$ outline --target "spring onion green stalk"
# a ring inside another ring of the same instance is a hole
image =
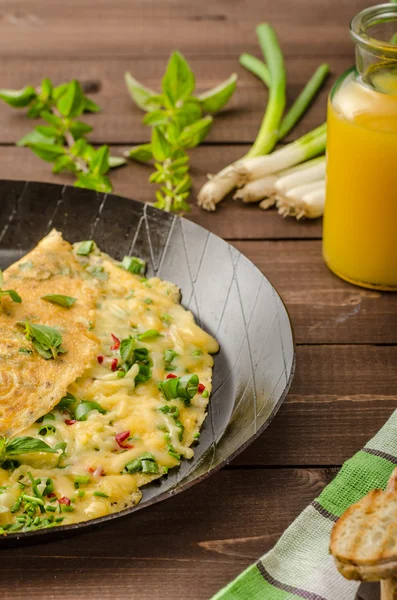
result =
[[[243,53],[239,59],[240,64],[245,68],[252,73],[262,81],[264,82],[266,86],[270,87],[270,74],[268,69],[264,62],[256,57],[248,53]]]
[[[283,57],[275,31],[268,24],[264,23],[258,26],[256,30],[259,42],[266,61],[269,72],[271,85],[270,84],[268,102],[262,124],[256,139],[253,145],[245,157],[247,158],[258,156],[269,153],[273,148],[277,141],[279,128],[286,102],[286,77]]]
[[[325,195],[325,179],[318,181],[298,186],[289,190],[284,194],[277,194],[274,198],[273,204],[275,203],[279,213],[282,217],[291,216],[295,216],[298,220],[304,217],[312,219],[320,217],[324,213]],[[266,199],[258,205],[264,209],[269,208],[270,204]]]
[[[309,80],[300,94],[291,107],[282,121],[279,129],[278,136],[279,140],[283,139],[301,118],[305,113],[313,100],[321,88],[329,72],[329,65],[324,63],[319,66]]]
[[[181,398],[188,404],[193,397],[197,394],[199,382],[199,379],[197,375],[193,374],[194,375],[187,375],[180,377],[172,378],[159,382],[158,386],[167,401],[174,399]]]

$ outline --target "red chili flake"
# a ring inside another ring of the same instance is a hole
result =
[[[127,440],[130,435],[130,431],[126,431],[115,435],[115,438],[117,443],[121,448],[125,449],[129,449],[133,448],[133,445],[128,444],[124,444],[125,440]]]
[[[97,358],[98,363],[101,364],[102,364],[104,360],[104,356],[102,355],[98,355]]]
[[[69,506],[71,504],[71,500],[68,498],[64,496],[59,499],[58,500],[59,504],[64,504]]]
[[[112,371],[116,371],[118,366],[118,360],[117,358],[113,358],[111,362],[111,369]]]
[[[168,375],[167,373],[166,379],[172,379],[177,378],[177,375],[173,374],[174,373],[169,373]]]
[[[65,422],[65,424],[69,426],[74,424],[78,421],[74,419],[66,419]]]
[[[47,498],[51,498],[56,497],[56,493],[55,492],[51,492],[51,493],[47,495]]]
[[[111,332],[111,337],[112,337],[114,344],[109,348],[112,350],[118,350],[120,347],[120,340],[112,333]]]
[[[87,470],[91,473],[94,473],[95,469],[96,468],[91,467]]]
[[[199,382],[198,389],[198,393],[201,394],[202,394],[205,389],[206,389],[204,384],[200,383]]]

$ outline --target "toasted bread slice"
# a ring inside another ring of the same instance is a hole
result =
[[[375,581],[382,579],[388,579],[397,575],[397,469],[395,469],[390,479],[386,490],[372,490],[358,502],[347,509],[332,530],[330,552],[335,557],[338,570],[348,579]]]

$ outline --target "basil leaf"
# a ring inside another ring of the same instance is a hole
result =
[[[30,132],[21,138],[16,144],[19,147],[29,146],[30,144],[43,143],[54,143],[56,138],[51,136],[51,138],[40,133],[35,129]]]
[[[85,256],[90,254],[93,250],[95,246],[95,242],[91,240],[87,240],[80,243],[77,249],[76,254],[78,255]]]
[[[40,134],[45,138],[45,142],[49,143],[49,138],[52,140],[62,135],[58,128],[56,127],[51,126],[47,126],[41,125],[43,126],[37,126],[35,129],[36,132]]]
[[[14,90],[4,89],[0,90],[0,99],[6,102],[10,106],[16,108],[26,107],[33,99],[37,97],[35,89],[31,86],[27,86],[19,90]]]
[[[131,273],[135,274],[144,275],[146,268],[146,262],[138,257],[132,256],[125,256],[121,262],[120,266]]]
[[[148,88],[135,79],[129,72],[125,72],[125,82],[132,99],[139,108],[145,111],[150,111],[154,110],[160,106],[159,102],[155,100],[157,96],[156,92]]]
[[[112,191],[112,186],[110,180],[105,175],[88,174],[78,173],[78,180],[74,184],[74,186],[79,188],[95,190],[103,193],[107,193]]]
[[[52,172],[56,174],[61,172],[64,170],[68,170],[72,172],[72,173],[76,173],[77,172],[77,168],[74,162],[70,156],[66,155],[62,155],[57,158],[54,162],[54,166],[53,167]]]
[[[109,168],[111,169],[120,167],[126,164],[127,162],[125,158],[116,156],[109,156],[108,158]]]
[[[82,114],[84,110],[84,95],[80,84],[77,80],[73,80],[67,84],[64,92],[57,101],[57,108],[62,115],[66,117],[76,117]]]
[[[67,410],[71,404],[78,402],[74,395],[67,393],[65,397],[62,398],[54,408],[54,409],[61,410]]]
[[[153,153],[153,157],[158,161],[162,162],[171,156],[171,146],[160,129],[159,127],[154,127],[152,131],[151,144],[151,148]]]
[[[96,410],[102,414],[108,413],[96,402],[85,401],[87,402],[82,402],[76,407],[74,418],[79,421],[86,421],[87,419],[88,413],[92,411],[92,410]]]
[[[43,441],[29,436],[22,437],[16,437],[10,440],[6,444],[6,456],[17,456],[21,454],[40,452],[52,453],[56,453],[58,451],[51,447]]]
[[[178,52],[173,52],[169,60],[165,74],[162,81],[162,88],[163,92],[174,106],[178,101],[183,100],[189,96],[194,91],[195,85],[195,77],[183,55]]]
[[[35,154],[44,160],[48,162],[53,162],[60,156],[65,154],[66,150],[63,146],[49,143],[47,139],[47,142],[37,142],[39,143],[31,142],[24,145],[30,147]]]
[[[53,89],[52,81],[48,78],[44,78],[41,83],[40,90],[39,98],[44,102],[47,102],[51,97]]]
[[[52,327],[45,325],[37,325],[32,323],[28,323],[29,335],[33,337],[37,342],[45,347],[50,348],[57,347],[62,344],[62,337],[59,331]]]
[[[3,295],[9,295],[13,302],[17,303],[21,303],[22,301],[22,300],[19,294],[14,290],[2,290],[1,293]]]
[[[85,96],[83,105],[84,107],[84,112],[96,113],[100,111],[101,110],[99,106],[94,102],[90,99]]]
[[[97,175],[104,175],[109,169],[109,146],[105,145],[99,148],[96,152],[93,158],[90,163],[91,172]]]
[[[150,143],[146,144],[142,144],[137,146],[132,147],[126,154],[127,157],[144,163],[149,161],[153,159],[152,147]]]
[[[54,357],[52,353],[51,350],[46,348],[36,340],[32,340],[32,343],[35,349],[44,359],[48,360]]]
[[[212,113],[217,112],[223,108],[232,96],[236,88],[237,82],[237,76],[234,72],[228,79],[211,89],[199,95],[198,98],[202,105],[204,111]]]
[[[180,136],[179,140],[181,145],[185,148],[191,148],[195,147],[201,143],[206,137],[210,131],[212,126],[213,119],[211,116],[207,116],[195,123],[184,128]]]
[[[77,299],[69,296],[57,294],[53,294],[55,295],[47,295],[40,298],[51,303],[59,305],[63,307],[69,308],[70,307],[77,301]]]
[[[166,111],[159,109],[151,112],[146,115],[143,120],[143,124],[151,126],[159,125],[163,125],[167,123],[169,119],[168,115],[167,115]]]

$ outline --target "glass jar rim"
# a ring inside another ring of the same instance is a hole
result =
[[[365,49],[372,54],[378,56],[385,58],[397,59],[397,45],[384,41],[379,40],[367,34],[367,28],[374,24],[376,19],[384,20],[395,19],[397,23],[397,3],[386,3],[369,7],[361,11],[351,20],[350,27],[350,33],[353,40],[356,44]]]

